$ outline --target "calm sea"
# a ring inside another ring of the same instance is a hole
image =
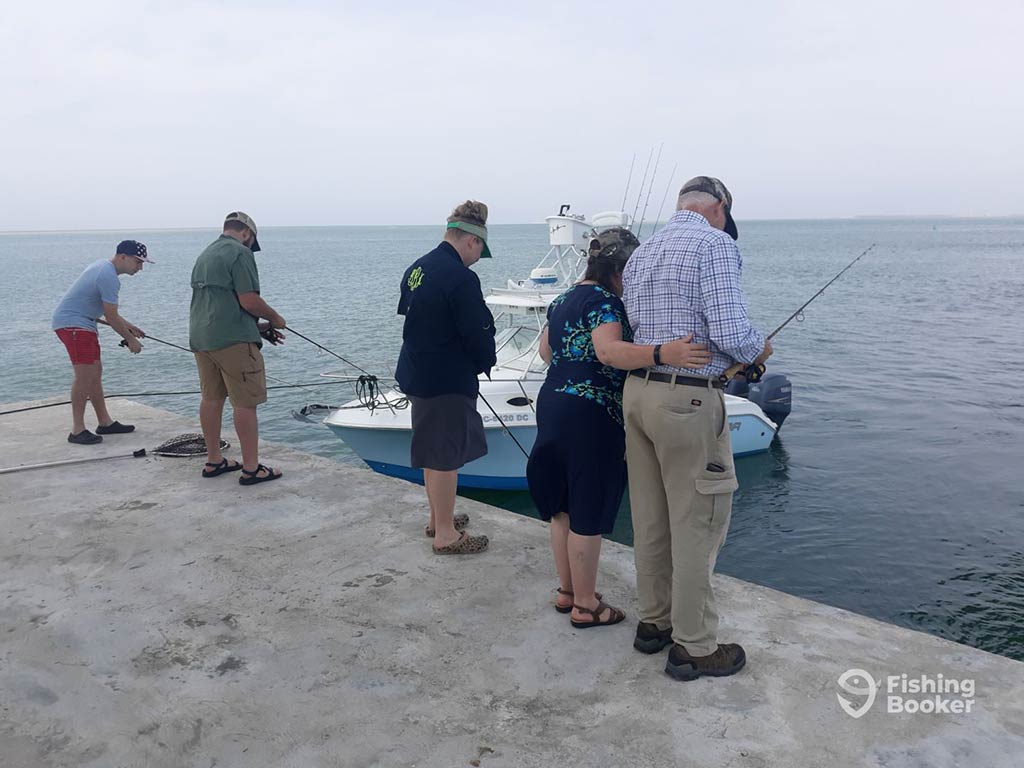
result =
[[[794,409],[771,453],[737,461],[740,480],[731,530],[719,561],[720,571],[757,583],[1024,660],[1024,268],[1024,220],[935,220],[741,222],[745,285],[753,318],[764,329],[775,327],[871,242],[878,246],[777,337],[771,369],[787,373],[793,381]],[[117,241],[130,236],[145,241],[156,264],[121,282],[123,315],[161,339],[186,345],[190,269],[197,254],[217,233],[211,230],[0,234],[0,301],[8,315],[0,330],[0,403],[63,394],[67,389],[69,369],[64,350],[49,329],[51,309],[85,264],[111,254]],[[258,257],[264,294],[294,328],[373,372],[391,374],[400,344],[401,321],[395,314],[398,281],[406,264],[435,245],[439,227],[268,228],[260,233],[264,251]],[[106,331],[104,366],[108,394],[193,389],[197,382],[192,359],[184,353],[150,342],[138,358],[116,347],[114,334]],[[359,461],[323,427],[294,420],[290,411],[310,402],[337,403],[352,397],[343,387],[276,392],[260,414],[265,437],[351,464]],[[544,224],[493,227],[493,259],[475,267],[485,288],[525,275],[547,250]],[[292,337],[284,347],[267,350],[268,374],[288,382],[308,382],[341,364]],[[525,493],[478,492],[474,497],[527,515],[534,510]],[[146,402],[187,416],[196,413],[197,397],[147,397]],[[614,539],[630,542],[629,516],[624,509]]]

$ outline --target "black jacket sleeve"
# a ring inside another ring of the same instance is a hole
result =
[[[494,319],[485,302],[481,291],[479,277],[468,269],[465,276],[454,288],[451,295],[452,307],[456,328],[465,350],[475,366],[477,373],[489,373],[496,362]]]
[[[411,292],[408,287],[408,280],[412,267],[410,267],[404,273],[401,281],[399,302],[397,310],[397,314],[403,316],[407,314],[411,297]]]

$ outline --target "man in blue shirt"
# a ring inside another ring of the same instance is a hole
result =
[[[132,240],[125,240],[118,244],[114,258],[97,261],[87,267],[62,298],[53,314],[52,327],[67,349],[74,371],[74,378],[71,391],[73,426],[68,438],[71,443],[87,445],[101,442],[104,434],[128,433],[135,427],[112,420],[106,408],[102,385],[102,370],[97,323],[100,317],[121,336],[132,353],[137,355],[143,347],[137,340],[146,336],[139,328],[126,321],[117,311],[121,274],[134,275],[142,270],[144,263],[153,263],[148,257],[145,244]],[[92,402],[99,424],[95,434],[85,428],[84,416],[87,399]]]
[[[731,214],[732,196],[720,180],[702,175],[687,182],[679,193],[677,211],[666,225],[634,252],[623,273],[625,306],[636,344],[654,344],[654,367],[631,372],[624,389],[624,414],[640,620],[633,646],[650,654],[672,644],[665,671],[678,680],[736,674],[746,663],[741,645],[717,643],[718,616],[711,581],[716,557],[728,530],[733,492],[738,489],[720,376],[734,363],[763,363],[772,352],[771,344],[749,321],[740,281],[742,262],[735,240],[739,236]],[[712,360],[697,370],[662,364],[659,345],[690,334],[694,343],[708,344]]]
[[[478,201],[467,201],[455,209],[448,220],[443,242],[411,265],[403,275],[398,313],[405,316],[403,343],[396,373],[398,383],[411,402],[412,430],[411,467],[422,468],[431,516],[425,533],[434,538],[434,551],[438,554],[466,554],[485,551],[489,542],[487,536],[470,536],[461,530],[469,521],[454,515],[458,470],[467,463],[487,454],[486,435],[476,404],[479,389],[478,374],[489,372],[496,362],[494,320],[483,299],[478,276],[468,268],[491,253],[487,245],[487,207]]]

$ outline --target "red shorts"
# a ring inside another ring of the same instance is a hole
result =
[[[95,363],[100,360],[100,349],[97,332],[91,330],[79,328],[61,328],[54,331],[64,344],[68,352],[72,365],[87,365]]]

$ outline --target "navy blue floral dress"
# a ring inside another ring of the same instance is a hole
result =
[[[632,339],[622,300],[598,285],[577,285],[562,294],[548,306],[548,337],[553,357],[537,401],[538,434],[526,468],[529,489],[542,519],[547,520],[559,512],[568,512],[571,530],[581,536],[611,533],[626,485],[625,442],[622,414],[622,391],[627,372],[602,364],[593,350],[592,331],[604,323],[621,323],[624,340]]]

